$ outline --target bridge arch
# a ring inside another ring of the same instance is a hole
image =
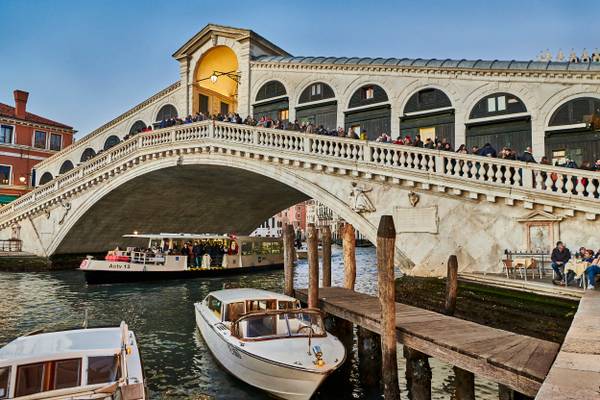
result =
[[[62,163],[62,164],[59,171],[59,174],[63,174],[69,171],[74,168],[74,167],[73,163],[69,160],[67,160]]]
[[[354,90],[348,99],[347,109],[344,112],[344,124],[346,132],[351,130],[358,135],[364,130],[367,134],[368,139],[373,140],[377,138],[381,133],[392,134],[391,129],[391,106],[389,102],[389,96],[386,90],[378,83],[362,83],[359,87]]]
[[[316,128],[322,125],[328,131],[337,129],[337,115],[338,103],[335,91],[330,84],[323,81],[313,81],[305,86],[299,93],[296,105],[296,118],[300,124],[307,122],[311,122]]]
[[[39,185],[43,185],[53,180],[53,176],[50,172],[46,172],[42,174],[39,181]]]
[[[274,120],[289,121],[289,94],[284,84],[278,80],[270,80],[261,85],[254,98],[253,109],[253,116],[257,121],[264,116],[268,117]]]
[[[419,134],[423,143],[428,139],[435,141],[436,139],[445,140],[454,147],[455,143],[455,109],[450,98],[444,89],[434,86],[430,86],[421,87],[412,92],[406,99],[401,108],[400,125],[400,133],[401,137],[408,136],[412,138]]]
[[[238,58],[235,51],[227,45],[217,45],[204,52],[194,66],[193,79],[193,94],[192,111],[207,114],[226,114],[230,112],[236,112],[238,104],[239,68]]]
[[[111,135],[106,139],[104,143],[103,150],[107,150],[115,146],[121,142],[121,140],[118,136],[114,135]]]
[[[116,221],[130,221],[128,226],[122,228],[119,234],[114,234],[119,230],[114,227],[103,227],[102,232],[112,228],[114,239],[103,242],[96,237],[93,239],[104,246],[116,244],[122,234],[128,233],[135,229],[143,231],[143,221],[152,221],[154,218],[141,218],[137,226],[131,226],[131,221],[136,224],[134,215],[124,218],[117,212],[132,213],[122,203],[113,210],[110,205],[116,203],[121,192],[132,193],[132,186],[144,188],[150,181],[163,182],[174,178],[173,184],[181,188],[179,179],[187,179],[191,173],[196,177],[212,175],[216,182],[221,180],[224,172],[247,182],[249,179],[281,192],[273,196],[273,201],[258,203],[266,205],[257,215],[254,222],[256,226],[280,210],[305,199],[314,198],[333,209],[344,219],[353,225],[371,241],[376,241],[376,227],[367,219],[354,211],[342,200],[313,181],[302,177],[291,171],[284,170],[275,165],[266,164],[261,162],[251,162],[231,156],[196,154],[185,158],[182,166],[177,166],[172,159],[159,159],[150,161],[126,173],[115,176],[109,185],[103,185],[92,191],[71,213],[52,240],[47,249],[47,254],[77,252],[68,244],[74,241],[69,237],[86,237],[85,226],[95,226],[94,230],[99,232],[97,223]],[[168,210],[168,201],[162,193],[155,198],[158,204]],[[220,187],[204,189],[212,196],[219,192]],[[250,186],[246,184],[242,195],[254,196],[252,189],[245,189]],[[256,187],[258,195],[264,200],[265,187]],[[212,168],[219,173],[197,173],[204,168]],[[242,217],[234,212],[231,216],[232,220],[237,220]],[[245,230],[249,233],[255,226],[246,225]],[[139,203],[129,200],[126,204],[135,204],[139,210]],[[147,215],[155,215],[152,210],[146,209]],[[145,198],[145,204],[151,204],[149,198]],[[85,251],[105,250],[97,248]],[[408,260],[403,253],[399,257]],[[111,217],[111,211],[118,213]],[[177,229],[171,225],[165,228]],[[204,215],[201,210],[198,210],[199,215]],[[225,209],[229,204],[222,204]],[[176,201],[182,200],[181,196]]]
[[[164,104],[159,110],[154,121],[159,122],[163,120],[167,120],[173,118],[177,118],[178,114],[177,110],[175,106],[171,104]]]
[[[144,129],[147,127],[147,126],[144,121],[140,120],[136,120],[131,126],[128,132],[129,135],[132,136],[139,133]]]
[[[83,152],[80,158],[80,162],[85,162],[95,157],[96,156],[96,152],[94,149],[87,147]]]

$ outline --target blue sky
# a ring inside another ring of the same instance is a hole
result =
[[[536,0],[468,1],[325,1],[246,1],[212,2],[196,0],[142,1],[122,1],[0,0],[1,21],[0,50],[4,60],[0,65],[0,102],[13,105],[12,90],[18,88],[31,92],[27,110],[74,126],[81,137],[178,79],[178,64],[170,55],[181,45],[209,22],[252,29],[294,55],[410,57],[433,58],[534,59],[541,49],[549,48],[555,53],[560,47],[567,53],[571,48],[592,50],[600,45],[600,0],[540,1]]]

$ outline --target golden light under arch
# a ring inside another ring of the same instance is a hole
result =
[[[194,83],[193,111],[214,114],[223,113],[227,108],[227,112],[235,112],[237,109],[237,99],[238,83],[233,79],[225,75],[219,75],[218,73],[230,73],[237,74],[239,65],[236,55],[232,49],[226,46],[216,46],[205,53],[198,62],[195,69],[194,79]],[[215,82],[209,78],[217,71],[218,77]]]

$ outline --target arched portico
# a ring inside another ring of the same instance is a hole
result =
[[[445,140],[453,146],[455,141],[455,114],[453,106],[449,97],[444,91],[435,87],[422,88],[410,95],[403,108],[400,120],[400,134],[402,137],[407,136],[413,138],[418,134],[424,143],[429,139],[433,141],[437,139],[441,140]]]
[[[227,46],[221,45],[212,48],[205,52],[197,63],[194,70],[193,77],[193,98],[192,111],[195,113],[200,112],[213,115],[218,114],[227,114],[231,112],[237,112],[238,100],[239,72],[239,66],[238,59],[235,52]]]

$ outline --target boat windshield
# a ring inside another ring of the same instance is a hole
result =
[[[232,331],[237,338],[248,341],[265,340],[293,337],[324,337],[326,334],[321,313],[316,310],[298,309],[300,310],[276,310],[246,314],[237,320],[234,324]]]

